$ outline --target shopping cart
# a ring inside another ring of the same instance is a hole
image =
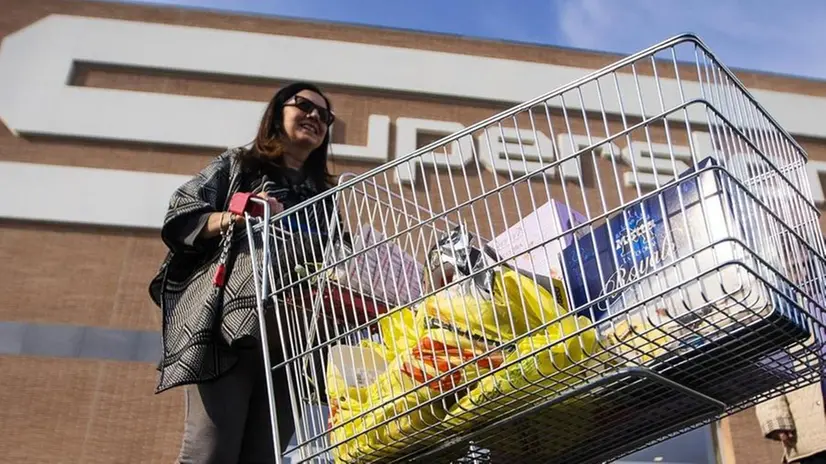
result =
[[[599,462],[617,458],[820,379],[824,341],[824,243],[805,170],[806,153],[754,99],[730,71],[695,36],[682,35],[648,49],[363,174],[343,176],[337,188],[279,214],[247,215],[247,231],[255,261],[260,324],[265,325],[265,311],[274,311],[278,337],[269,340],[285,355],[267,370],[275,446],[294,462]],[[297,434],[289,445],[279,443],[275,410],[290,407]],[[273,378],[287,379],[289,397],[273,397]],[[263,238],[261,247],[253,247],[255,234]]]

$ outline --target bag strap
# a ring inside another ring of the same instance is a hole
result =
[[[220,253],[216,270],[213,279],[213,283],[216,293],[226,284],[226,266],[232,247],[232,242],[236,224],[234,219],[231,217],[230,223],[226,231],[227,232],[222,232],[222,239],[220,245]]]

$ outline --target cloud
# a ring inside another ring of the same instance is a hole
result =
[[[670,0],[641,0],[629,1],[601,0],[558,0],[554,2],[562,45],[623,53],[631,53],[683,32],[695,32],[724,63],[731,67],[822,78],[826,78],[826,57],[820,48],[826,41],[826,30],[822,26],[826,21],[826,3],[818,0],[798,0],[794,2],[777,2],[742,0],[694,0],[690,2]]]

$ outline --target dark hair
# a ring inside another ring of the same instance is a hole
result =
[[[283,159],[284,151],[281,139],[284,135],[283,122],[283,111],[285,103],[298,93],[304,90],[309,90],[318,94],[325,100],[328,109],[332,110],[330,101],[317,86],[306,82],[295,82],[280,89],[270,101],[262,117],[256,137],[251,148],[242,153],[241,158],[242,163],[251,168],[265,168],[271,166],[284,167]],[[310,153],[303,166],[303,171],[316,185],[319,190],[326,190],[334,184],[335,180],[328,170],[327,162],[330,140],[330,132],[329,127],[322,142],[322,144]]]

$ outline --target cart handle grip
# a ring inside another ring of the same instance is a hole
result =
[[[251,198],[256,196],[256,194],[249,192],[236,192],[231,198],[228,209],[229,212],[236,215],[242,216],[246,213],[250,213],[250,216],[259,217],[263,216],[264,212],[264,207],[262,204],[251,201]]]

